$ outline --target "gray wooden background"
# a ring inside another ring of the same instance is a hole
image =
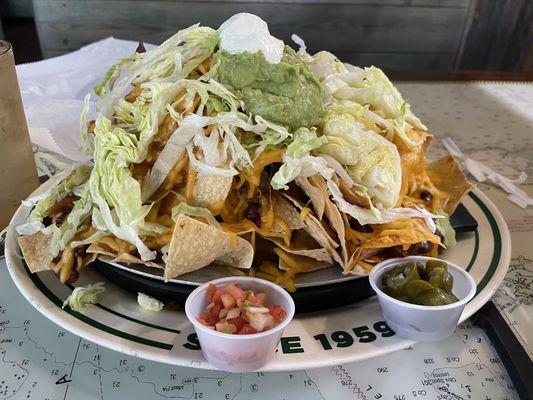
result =
[[[178,30],[197,22],[216,28],[226,19],[237,12],[250,12],[258,15],[268,22],[272,33],[289,43],[291,34],[296,33],[305,39],[311,51],[326,49],[333,52],[343,60],[359,65],[377,65],[391,69],[429,69],[448,70],[453,68],[460,47],[462,35],[467,17],[470,0],[381,0],[377,1],[359,0],[313,0],[309,1],[289,0],[243,0],[223,1],[204,0],[188,1],[159,0],[153,1],[123,0],[33,0],[34,11],[43,57],[50,57],[76,49],[83,45],[108,36],[144,41],[157,44]]]
[[[533,0],[235,0],[229,1],[210,0],[0,0],[0,11],[5,17],[6,11],[16,16],[34,16],[43,57],[56,56],[79,48],[84,45],[109,36],[158,44],[178,30],[197,22],[216,28],[228,17],[238,12],[256,13],[268,22],[272,33],[289,43],[291,34],[296,33],[305,39],[311,52],[325,49],[333,52],[343,60],[362,66],[374,64],[388,70],[428,70],[493,69],[523,71],[533,71]]]

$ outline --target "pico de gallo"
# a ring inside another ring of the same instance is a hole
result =
[[[197,319],[200,323],[208,328],[221,332],[229,334],[253,334],[263,332],[276,326],[284,320],[286,316],[286,312],[281,306],[268,304],[266,294],[261,292],[256,293],[252,290],[246,290],[237,284],[229,284],[219,287],[213,284],[210,284],[206,293],[206,298],[210,303]]]

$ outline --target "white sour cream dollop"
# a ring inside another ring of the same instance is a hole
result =
[[[219,27],[220,41],[219,47],[231,54],[239,54],[246,51],[252,53],[262,51],[266,60],[270,63],[278,64],[283,56],[284,42],[270,35],[267,23],[259,17],[255,15],[247,13],[240,13],[231,17],[227,20]]]

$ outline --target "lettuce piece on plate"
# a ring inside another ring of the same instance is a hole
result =
[[[104,282],[100,282],[84,287],[76,287],[64,302],[62,308],[66,307],[68,305],[72,310],[77,311],[82,311],[86,309],[89,305],[97,303],[99,297],[105,290]]]

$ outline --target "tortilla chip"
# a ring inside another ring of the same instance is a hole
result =
[[[331,226],[337,234],[339,241],[341,249],[341,255],[342,261],[340,264],[344,267],[348,261],[348,257],[346,245],[346,240],[344,223],[340,212],[335,204],[328,198],[325,204],[326,205],[325,212]]]
[[[318,219],[321,220],[323,216],[325,208],[325,197],[327,196],[327,192],[323,192],[321,189],[314,185],[310,182],[309,178],[303,177],[299,177],[295,179],[297,184],[307,195],[311,200],[315,213]]]
[[[327,184],[324,178],[320,174],[315,174],[309,178],[309,182],[320,192],[324,200],[324,211],[329,224],[337,236],[341,249],[341,256],[342,262],[339,263],[344,267],[344,266],[348,260],[348,256],[346,246],[346,241],[344,223],[341,215],[336,204],[333,203],[330,199],[327,188]]]
[[[300,249],[302,248],[295,249],[284,245],[282,240],[275,238],[267,238],[274,243],[280,248],[286,252],[292,254],[301,256],[305,256],[313,259],[319,261],[332,265],[334,261],[331,256],[327,249],[323,248]]]
[[[38,232],[33,234],[24,236],[19,236],[18,241],[26,263],[32,273],[48,270],[50,270],[54,256],[50,253],[49,248],[51,238],[52,237],[41,232]]]
[[[411,149],[400,143],[397,144],[401,159],[402,167],[402,186],[399,199],[399,205],[406,207],[421,206],[432,212],[444,211],[449,214],[453,212],[462,198],[472,187],[461,170],[458,163],[449,155],[442,158],[430,164],[427,163],[425,156],[428,147],[431,141],[431,136],[425,133],[417,131],[410,131],[411,135],[424,139],[423,144]],[[432,195],[429,201],[420,199],[423,191],[427,191]]]
[[[472,188],[472,184],[467,180],[458,163],[450,154],[432,163],[428,167],[428,175],[435,187],[441,191],[447,193],[448,195],[445,201],[441,204],[442,208],[448,215],[452,214],[462,199]]]
[[[222,200],[225,200],[231,187],[231,182],[233,182],[233,177],[229,176],[212,175],[208,175],[198,172],[192,193],[191,205],[201,207],[208,207]]]
[[[272,194],[275,199],[275,205],[274,212],[276,217],[284,221],[291,230],[300,229],[304,227],[304,223],[300,219],[299,213],[294,205],[281,196]]]
[[[168,280],[179,275],[200,269],[218,261],[222,263],[231,262],[233,267],[247,269],[251,267],[254,253],[253,248],[250,243],[239,237],[234,237],[218,228],[198,221],[185,215],[180,215],[176,221],[170,246],[164,274],[164,279]],[[232,248],[232,242],[236,238],[237,248]]]
[[[304,221],[303,220],[304,225],[303,229],[307,232],[323,247],[329,249],[333,249],[339,246],[337,242],[329,235],[327,231],[318,219],[314,215],[310,213],[306,217]],[[293,203],[298,209],[302,209],[303,205],[296,200],[286,195],[283,196]]]
[[[411,245],[427,241],[439,245],[440,241],[439,237],[432,233],[427,226],[425,221],[420,218],[403,218],[385,224],[373,225],[374,232],[371,237],[363,242],[352,255],[343,273],[355,273],[354,269],[358,261],[376,253],[380,250],[383,249],[400,245],[407,248]]]
[[[191,205],[203,207],[208,207],[222,200],[226,199],[230,190],[233,178],[232,177],[228,177],[216,175],[207,175],[201,172],[199,172],[196,178],[194,187],[193,189]]]
[[[339,188],[343,195],[344,199],[350,203],[358,206],[364,208],[371,208],[371,204],[368,198],[362,196],[353,191],[350,187],[348,187],[344,181],[340,180],[339,184]]]

